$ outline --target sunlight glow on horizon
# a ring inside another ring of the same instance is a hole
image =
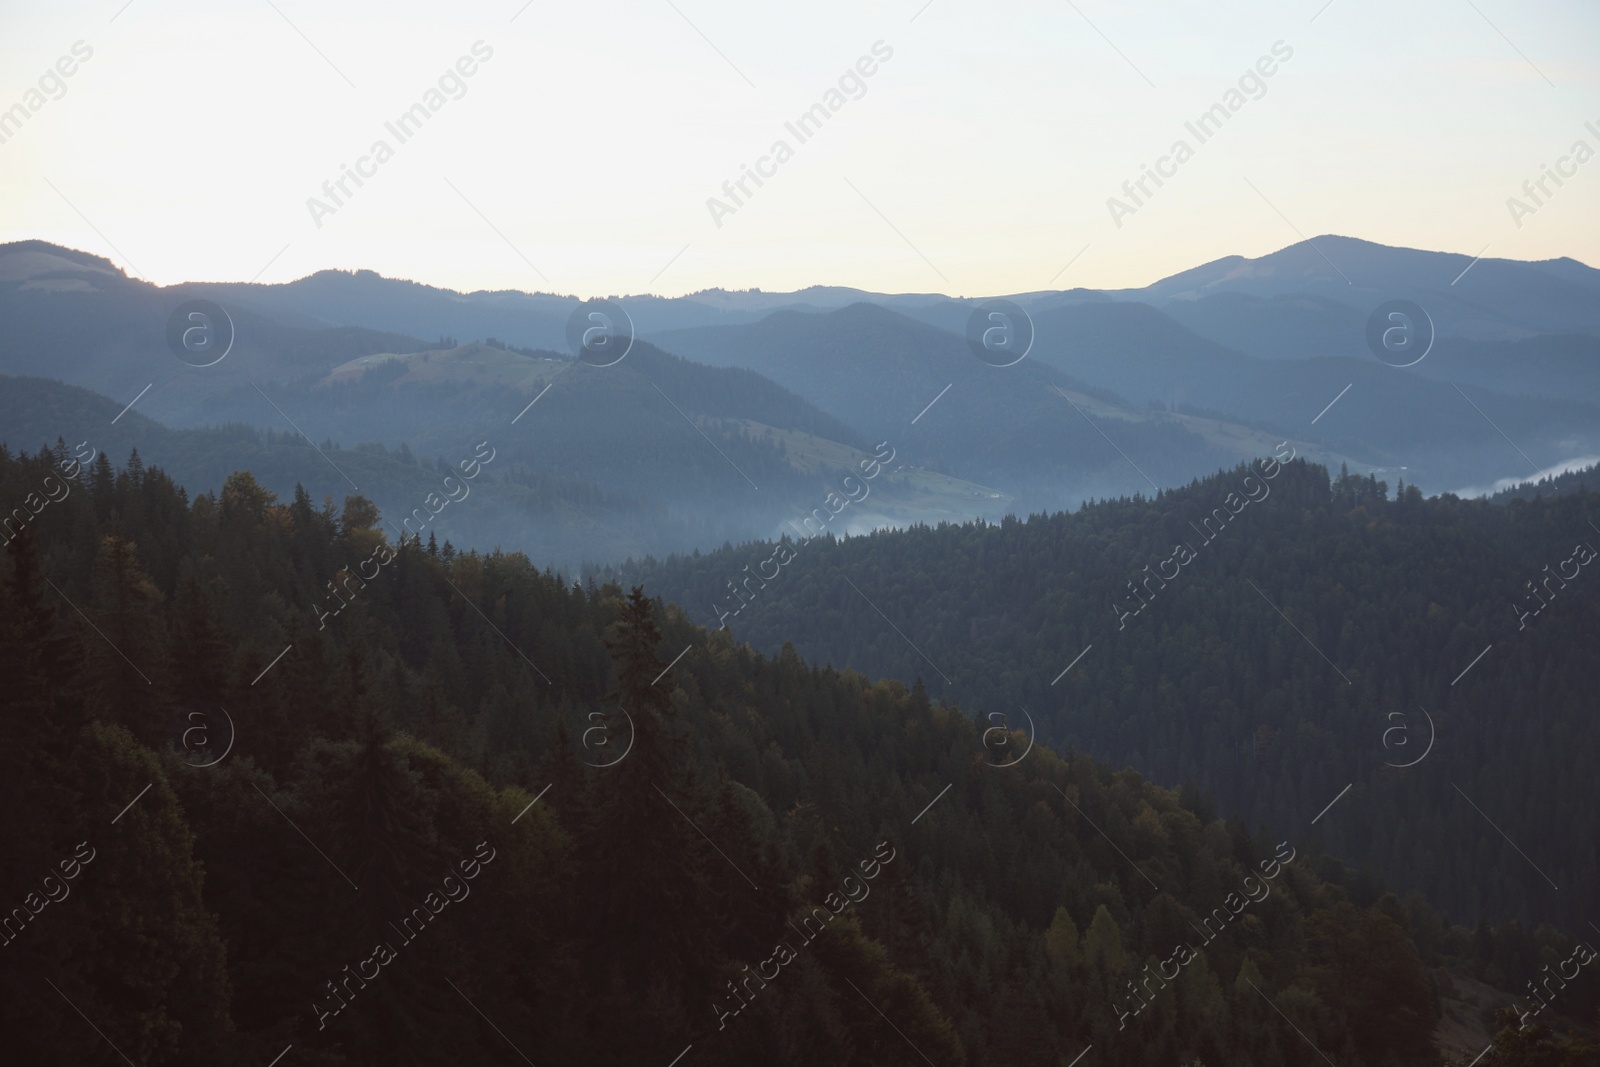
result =
[[[14,76],[0,94],[0,242],[37,238],[103,255],[148,281],[289,281],[326,269],[364,269],[447,288],[603,295],[844,286],[879,292],[975,296],[1073,288],[1132,289],[1227,255],[1256,257],[1320,234],[1492,258],[1600,262],[1600,160],[1568,163],[1559,184],[1543,179],[1581,140],[1600,153],[1600,96],[1590,55],[1600,39],[1600,10],[1568,0],[1525,10],[1502,0],[1431,0],[1399,10],[1357,0],[1276,5],[1240,0],[1199,11],[1139,2],[973,4],[942,0],[760,11],[716,0],[575,5],[463,0],[443,15],[422,0],[324,9],[300,0],[217,9],[198,0],[111,2],[9,12],[0,57]],[[1513,196],[1535,209],[1514,218]]]

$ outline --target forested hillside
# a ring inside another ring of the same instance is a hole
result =
[[[285,422],[281,430],[237,423],[194,429],[172,429],[131,410],[118,417],[120,403],[59,382],[0,376],[0,416],[12,441],[40,439],[53,427],[67,427],[93,436],[90,448],[154,458],[182,486],[216,486],[235,469],[249,469],[263,486],[289,494],[298,483],[313,499],[340,498],[355,487],[400,520],[422,503],[469,449],[464,440],[445,447],[455,455],[416,453],[404,444],[392,449],[380,442],[311,441]],[[608,558],[642,544],[680,544],[751,528],[740,519],[729,520],[713,511],[676,512],[665,502],[605,492],[589,481],[548,471],[506,452],[497,454],[486,477],[474,481],[470,505],[441,511],[429,525],[442,538],[493,545],[499,538],[540,545],[550,559]],[[730,450],[739,449],[738,426],[710,427]]]
[[[764,543],[627,566],[616,572],[769,654],[788,641],[807,659],[909,681],[924,677],[933,695],[1020,726],[1030,715],[1042,740],[1073,746],[1172,786],[1191,778],[1249,824],[1300,825],[1352,787],[1314,833],[1330,852],[1424,894],[1458,920],[1551,922],[1577,930],[1600,914],[1600,798],[1593,772],[1600,755],[1592,665],[1600,612],[1593,562],[1600,537],[1591,493],[1505,505],[1396,491],[1371,477],[1336,476],[1300,461],[1265,460],[1156,497],[1107,501],[1069,513],[873,534],[839,541],[825,534],[788,546],[791,562]]]
[[[1536,497],[1553,497],[1585,492],[1593,493],[1600,490],[1600,465],[1590,465],[1575,469],[1570,469],[1560,474],[1545,477],[1533,482],[1524,482],[1492,494],[1489,499],[1495,503],[1507,503],[1514,500],[1530,500]]]
[[[284,1064],[1179,1064],[1435,1064],[1436,985],[1407,931],[1432,922],[1317,854],[1304,816],[1252,835],[1191,786],[1174,793],[1066,749],[1058,753],[931,702],[923,688],[805,664],[789,647],[770,659],[692,624],[679,609],[611,585],[582,587],[512,554],[460,554],[433,541],[392,544],[364,499],[319,508],[303,493],[280,503],[243,472],[192,500],[161,472],[59,449],[31,456],[0,451],[0,494],[32,515],[6,535],[0,669],[9,689],[0,770],[8,810],[36,812],[25,827],[9,820],[0,883],[9,907],[0,1003],[10,1053],[19,1063]],[[1354,803],[1329,820],[1365,819]]]

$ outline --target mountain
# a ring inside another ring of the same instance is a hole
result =
[[[1035,316],[1037,358],[1136,401],[1151,400],[1177,407],[1188,405],[1309,438],[1370,465],[1408,468],[1406,479],[1438,492],[1470,481],[1474,472],[1526,466],[1506,437],[1547,464],[1600,445],[1600,410],[1590,398],[1600,386],[1600,359],[1585,361],[1588,354],[1600,356],[1600,338],[1572,345],[1573,339],[1541,338],[1505,346],[1462,341],[1443,345],[1414,368],[1398,369],[1373,358],[1309,357],[1291,361],[1254,359],[1200,338],[1155,309],[1140,303],[1075,304]],[[1508,379],[1508,365],[1519,375],[1510,392],[1497,391]],[[1322,409],[1348,386],[1350,395],[1323,415]]]
[[[1350,292],[1331,298],[1298,292],[1261,297],[1239,292],[1222,292],[1189,299],[1173,299],[1158,303],[1163,313],[1195,334],[1217,344],[1265,360],[1287,360],[1332,356],[1371,359],[1365,341],[1366,310],[1356,305]]]
[[[522,487],[486,493],[493,506],[441,530],[461,545],[535,544],[544,562],[558,566],[769,536],[820,502],[840,475],[868,455],[866,436],[751,371],[695,365],[638,340],[615,367],[596,367],[555,352],[507,347],[505,343],[432,344],[404,335],[295,319],[290,326],[230,302],[234,345],[218,363],[197,368],[168,350],[167,319],[185,299],[208,299],[213,287],[158,288],[125,277],[102,260],[25,244],[0,254],[0,308],[9,325],[0,342],[0,368],[113,393],[103,404],[81,393],[38,398],[41,381],[10,392],[0,436],[20,448],[62,437],[91,438],[122,460],[136,444],[146,462],[163,464],[196,491],[239,467],[253,467],[280,494],[302,484],[317,497],[361,487],[389,511],[406,515],[429,490],[415,466],[445,470],[483,440],[499,451],[497,474]],[[874,508],[855,517],[889,524],[1000,513],[1010,496],[937,472],[902,477],[903,472],[878,483]],[[137,423],[142,414],[181,431],[250,426],[248,445],[237,434],[172,436]],[[305,447],[269,442],[266,432],[304,434]],[[405,459],[385,466],[390,449]],[[380,458],[351,461],[352,452]],[[124,437],[116,426],[140,428]]]
[[[39,379],[0,377],[0,444],[15,450],[54,444],[58,439],[124,460],[135,454],[167,468],[177,483],[196,494],[221,484],[235,470],[252,470],[266,488],[288,500],[300,489],[313,501],[337,501],[357,492],[376,502],[395,524],[424,507],[425,531],[442,542],[463,545],[526,544],[540,546],[542,558],[556,565],[574,567],[587,559],[603,559],[647,545],[678,546],[722,534],[737,534],[743,527],[706,528],[657,504],[600,492],[590,482],[543,475],[506,463],[507,455],[498,451],[483,477],[464,490],[454,489],[464,507],[427,507],[426,501],[446,498],[445,476],[459,475],[455,465],[478,454],[469,442],[457,442],[456,454],[419,459],[407,448],[392,452],[377,442],[343,448],[328,440],[317,446],[291,430],[260,429],[240,423],[200,429],[170,429],[133,411],[119,416],[119,403],[86,391]]]
[[[195,286],[195,291],[218,301],[245,307],[267,317],[308,326],[350,326],[391,330],[423,337],[458,336],[473,338],[497,337],[522,346],[562,350],[568,313],[578,300],[547,294],[513,291],[461,294],[406,280],[385,278],[371,271],[325,270],[286,284],[226,284]]]
[[[38,805],[26,833],[9,840],[0,891],[39,910],[7,928],[0,1015],[23,1062],[105,1062],[108,1043],[137,1063],[253,1064],[287,1052],[308,1063],[642,1063],[693,1053],[696,1063],[1000,1064],[1069,1062],[1086,1050],[1115,1067],[1195,1061],[1278,1067],[1323,1051],[1350,1065],[1435,1065],[1443,960],[1520,963],[1555,943],[1510,927],[1474,935],[1317,852],[1303,818],[1268,837],[1223,818],[1193,785],[1176,793],[1078,755],[993,731],[922,690],[754,653],[634,590],[573,584],[514,554],[457,554],[391,540],[359,500],[337,515],[271,498],[247,472],[191,499],[155,467],[77,466],[65,451],[0,457],[0,494],[9,501],[68,478],[9,545],[0,590],[0,665],[20,712],[0,718],[0,790]],[[110,953],[138,953],[141,980],[132,990]]]
[[[177,360],[167,346],[167,325],[176,307],[199,294],[183,285],[164,290],[126,276],[107,261],[37,242],[0,245],[0,313],[7,327],[0,335],[0,373],[54,378],[131,399],[148,385],[157,397],[176,392],[172,410],[201,413],[222,386],[248,377],[262,381],[282,381],[313,374],[351,358],[386,351],[417,351],[428,346],[422,341],[395,332],[286,324],[234,307],[234,346],[209,374],[185,374],[197,369]]]
[[[953,387],[919,425],[900,431],[904,440],[955,474],[1010,487],[1031,506],[1068,507],[1085,498],[1134,492],[1149,479],[1166,488],[1289,440],[1319,462],[1405,470],[1406,479],[1438,492],[1527,469],[1508,437],[1547,467],[1576,454],[1600,451],[1600,405],[1600,339],[1547,337],[1512,343],[1451,342],[1413,369],[1396,369],[1371,356],[1261,359],[1208,340],[1153,305],[1135,301],[1080,300],[1032,312],[1033,347],[1022,363],[998,369],[977,361],[957,334],[933,324],[968,316],[972,309],[955,303],[924,311],[925,324],[867,303],[832,313],[778,312],[755,325],[670,331],[656,337],[660,344],[702,362],[754,368],[872,435],[890,435],[897,410],[915,411],[918,399]],[[1051,388],[1064,387],[1115,402],[1114,421],[1098,429],[1073,411],[1070,424],[1061,423]],[[1208,416],[1227,424],[1217,432],[1162,419],[1156,412]],[[1323,415],[1321,411],[1348,388],[1351,395]],[[1241,438],[1256,447],[1237,451]]]
[[[1190,778],[1249,824],[1300,825],[1350,787],[1347,818],[1324,820],[1313,835],[1332,852],[1428,899],[1450,915],[1582,924],[1600,902],[1600,811],[1586,782],[1600,751],[1585,651],[1600,628],[1600,608],[1588,589],[1599,537],[1595,496],[1581,492],[1506,506],[1390,490],[1374,477],[1329,474],[1285,453],[1143,501],[1116,500],[1027,519],[887,531],[842,540],[826,537],[629,563],[601,574],[639,584],[769,655],[791,645],[806,660],[929,685],[930,692],[978,713],[1036,725],[1039,738],[1173,784]]]
[[[527,546],[546,565],[576,570],[581,564],[775,534],[824,501],[841,476],[878,456],[770,383],[746,373],[698,367],[641,345],[631,370],[598,369],[550,354],[537,358],[479,344],[413,354],[363,357],[301,387],[225,396],[218,413],[293,410],[274,430],[238,420],[201,428],[171,429],[116,401],[50,380],[0,377],[0,443],[25,450],[67,439],[125,460],[136,448],[142,461],[161,465],[192,493],[215,487],[235,470],[252,470],[267,488],[287,499],[302,487],[314,501],[363,493],[398,523],[439,494],[459,463],[481,452],[494,454],[467,507],[434,506],[428,532],[462,547]],[[840,528],[867,529],[916,521],[945,521],[1005,508],[1010,498],[972,483],[899,464],[870,483],[871,504],[857,503]],[[673,407],[667,389],[696,413],[720,399],[745,402],[764,418],[842,432],[847,442],[747,419],[694,417]],[[395,449],[373,440],[346,443],[302,437],[298,428],[329,425],[386,431],[404,439]],[[524,407],[549,385],[551,393],[515,423],[507,397]],[[503,417],[491,425],[480,413],[499,408]],[[389,420],[379,427],[362,421],[375,413]],[[740,472],[761,479],[759,492]]]
[[[1393,299],[1411,300],[1425,307],[1441,333],[1477,339],[1512,339],[1538,333],[1600,333],[1600,271],[1569,259],[1529,262],[1391,247],[1350,237],[1323,235],[1255,259],[1233,256],[1205,264],[1157,282],[1141,291],[1141,298],[1162,304],[1194,301],[1224,293],[1263,299],[1307,294],[1365,309]]]
[[[939,469],[983,483],[1001,486],[1031,507],[1061,506],[1091,497],[1152,490],[1146,475],[1162,485],[1190,477],[1201,463],[1213,466],[1240,458],[1230,446],[1208,440],[1181,420],[1128,404],[1104,388],[1091,388],[1075,372],[1058,373],[1043,360],[1025,359],[1013,366],[995,367],[977,359],[962,337],[870,303],[824,313],[778,311],[754,325],[670,331],[657,336],[659,344],[703,363],[752,368],[839,417],[867,436],[901,443]],[[1104,427],[1084,414],[1088,402],[1103,416]]]

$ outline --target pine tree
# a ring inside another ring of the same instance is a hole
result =
[[[111,515],[116,506],[116,475],[105,452],[100,452],[94,461],[90,481],[90,496],[97,518],[104,523]]]
[[[76,908],[71,925],[80,926],[83,938],[72,959],[54,979],[77,1009],[62,1003],[56,1013],[75,1033],[83,1029],[77,1011],[97,1020],[105,1035],[125,1053],[144,1062],[172,1062],[180,1049],[200,1063],[225,1040],[229,1028],[230,983],[216,921],[204,904],[202,868],[193,855],[194,839],[182,808],[157,757],[121,728],[96,722],[82,732],[74,763],[85,784],[82,835],[94,856],[77,879],[84,900],[65,903]],[[47,1057],[54,1062],[106,1062],[103,1040],[90,1030],[84,1054]],[[126,810],[113,826],[110,818],[126,805]]]
[[[167,645],[167,657],[172,669],[174,694],[182,711],[192,704],[216,704],[224,700],[227,679],[232,677],[230,647],[222,634],[215,609],[196,575],[192,572],[182,579],[175,597]]]
[[[1079,961],[1079,933],[1070,915],[1065,907],[1058,907],[1046,935],[1046,949],[1049,957],[1054,963],[1071,965]]]
[[[1111,978],[1126,972],[1128,968],[1127,956],[1121,941],[1121,935],[1117,924],[1105,905],[1101,904],[1096,909],[1083,943],[1083,955],[1086,963],[1098,969],[1102,975]]]
[[[65,642],[55,633],[54,612],[40,594],[45,588],[30,530],[25,529],[6,546],[14,569],[10,580],[0,586],[0,679],[4,680],[5,699],[0,702],[0,809],[13,815],[0,823],[0,989],[0,1031],[8,1034],[8,1052],[26,1062],[51,1062],[73,1047],[70,1042],[53,1043],[50,1025],[65,1007],[39,976],[57,977],[68,968],[75,928],[54,922],[53,906],[39,902],[44,876],[59,876],[58,863],[71,859],[81,823],[77,787],[82,768],[72,768],[79,717],[66,709],[69,699],[52,679],[52,659],[64,658]],[[91,1053],[86,1044],[78,1046],[86,1056]]]
[[[102,538],[94,575],[94,640],[88,643],[88,671],[93,689],[93,705],[100,715],[125,727],[141,742],[159,747],[172,724],[164,720],[161,697],[155,681],[162,676],[162,645],[158,643],[160,594],[140,564],[136,545],[113,533]]]
[[[604,916],[601,924],[584,924],[589,933],[583,949],[595,988],[643,1002],[658,1026],[680,1028],[687,1024],[670,1005],[689,993],[714,988],[709,936],[717,922],[706,883],[708,862],[718,863],[717,877],[745,878],[730,867],[737,859],[723,860],[690,823],[695,811],[687,739],[679,726],[664,671],[666,664],[656,653],[662,638],[649,599],[635,586],[606,638],[617,682],[605,696],[632,720],[634,737],[629,757],[598,773],[608,777],[596,786],[599,799],[591,828],[577,843],[581,908],[576,916]],[[592,1023],[597,1041],[607,1041],[619,1056],[653,1047],[636,1035],[625,1039],[606,1023],[607,1010],[598,1005]],[[652,966],[638,969],[628,959],[649,958]]]

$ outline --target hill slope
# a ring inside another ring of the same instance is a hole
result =
[[[572,585],[514,556],[453,555],[386,541],[373,512],[351,500],[341,516],[274,501],[245,473],[190,503],[159,470],[114,470],[101,457],[12,544],[0,577],[0,667],[26,713],[0,718],[0,789],[38,813],[0,871],[0,891],[17,901],[85,836],[95,843],[69,923],[50,909],[20,938],[0,979],[0,1017],[25,1062],[96,1062],[108,1041],[142,1062],[254,1064],[290,1046],[303,1063],[640,1063],[693,1052],[698,1063],[900,1064],[925,1055],[954,1066],[1068,1062],[1086,1051],[1116,1067],[1203,1061],[1265,1067],[1306,1061],[1309,1043],[1350,1064],[1435,1064],[1433,990],[1399,904],[1298,846],[1299,823],[1272,845],[1218,819],[1197,790],[1176,794],[1078,756],[1035,746],[1021,760],[955,708],[931,706],[924,691],[752,653],[636,593]],[[0,457],[0,497],[15,499],[60,474],[64,456]],[[331,619],[323,612],[336,581],[348,599]],[[136,964],[103,967],[113,950]]]
[[[769,653],[791,642],[801,655],[836,666],[929,683],[931,691],[983,712],[1032,717],[1042,740],[1070,745],[1173,785],[1191,777],[1250,823],[1310,818],[1349,785],[1363,818],[1322,823],[1318,833],[1331,852],[1426,895],[1453,915],[1579,922],[1600,902],[1600,807],[1591,802],[1590,769],[1600,755],[1586,651],[1600,623],[1585,546],[1600,546],[1592,494],[1507,507],[1408,493],[1397,501],[1374,478],[1335,478],[1296,459],[1268,479],[1241,467],[1147,502],[1110,501],[1071,513],[804,542],[774,575],[767,545],[628,565],[615,571]],[[1397,769],[1421,754],[1431,735],[1437,740],[1418,767]],[[1508,848],[1498,826],[1533,862]]]

